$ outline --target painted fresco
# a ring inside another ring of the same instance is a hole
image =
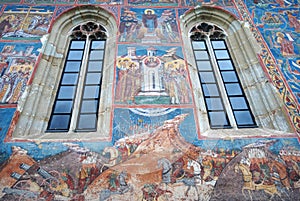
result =
[[[293,136],[265,138],[221,139],[206,139],[199,134],[191,94],[191,88],[186,63],[183,55],[176,17],[186,12],[190,6],[204,5],[221,7],[233,14],[242,21],[249,22],[250,28],[262,49],[260,56],[276,88],[279,92],[297,131],[300,131],[299,103],[300,97],[299,83],[300,69],[299,46],[299,6],[297,0],[253,0],[246,1],[196,0],[128,0],[124,2],[132,7],[111,6],[124,3],[116,0],[25,0],[21,3],[51,5],[56,4],[56,9],[52,6],[20,6],[6,5],[0,19],[0,86],[0,200],[102,200],[141,200],[145,201],[168,200],[298,200],[300,192],[300,152],[299,137]],[[50,22],[58,15],[70,8],[72,4],[110,4],[106,8],[116,15],[120,33],[115,72],[115,92],[112,119],[111,140],[87,142],[83,141],[58,142],[44,141],[8,141],[9,126],[14,123],[17,115],[16,108],[4,108],[17,103],[30,79],[36,62],[40,43],[32,43],[24,40],[36,40],[48,32]],[[20,43],[11,42],[16,39],[24,41]],[[6,3],[20,2],[21,1],[1,1]],[[173,9],[178,3],[180,7]],[[138,6],[149,6],[144,8]]]
[[[19,98],[25,90],[27,83],[30,78],[34,68],[38,53],[37,49],[42,46],[38,43],[29,43],[25,45],[27,46],[17,43],[0,43],[0,103],[17,103]]]
[[[128,0],[129,5],[133,5],[132,6],[136,5],[153,6],[177,6],[178,4],[178,0]]]
[[[3,39],[37,39],[44,35],[48,33],[48,29],[49,29],[52,18],[53,10],[54,12],[54,7],[46,7],[30,6],[32,7],[26,6],[7,6],[4,12],[0,18],[0,37]]]
[[[190,89],[188,75],[186,64],[182,57],[182,51],[180,47],[170,47],[166,46],[162,47],[148,46],[133,46],[119,45],[119,50],[118,55],[120,55],[117,59],[116,78],[115,103],[136,105],[145,104],[157,104],[161,105],[168,104],[187,104],[191,103],[191,94],[189,93]]]
[[[179,42],[178,28],[175,15],[174,9],[154,9],[146,8],[148,9],[130,8],[125,8],[127,9],[122,9],[122,13],[120,19],[120,27],[119,25],[120,36],[119,41],[122,42],[148,43],[175,43]]]
[[[225,0],[227,1],[221,0],[182,0],[181,2],[182,6],[202,6],[200,5],[209,6],[234,6],[234,1],[232,0]]]
[[[237,1],[237,7],[240,13],[244,13],[242,16],[243,20],[248,22],[251,30],[262,50],[259,56],[271,81],[279,92],[280,96],[286,107],[290,116],[291,121],[295,128],[297,133],[300,133],[300,121],[299,98],[298,90],[299,91],[298,61],[299,59],[299,33],[296,31],[295,26],[299,25],[299,21],[295,20],[294,16],[299,16],[299,12],[293,10],[300,10],[297,1],[267,1],[269,2],[256,1],[246,2],[250,5],[246,6],[243,1]],[[251,15],[247,15],[247,13],[251,13]],[[288,23],[290,19],[292,23]],[[263,10],[269,8],[267,11]],[[264,32],[264,26],[266,29]],[[274,47],[271,50],[270,47]],[[290,10],[293,12],[288,12]],[[257,12],[261,14],[256,14]]]
[[[25,0],[25,3],[38,4],[74,4],[76,0]]]
[[[80,4],[88,4],[86,3],[91,4],[109,4],[113,5],[122,4],[123,1],[121,0],[78,0],[79,1],[76,3]]]
[[[263,200],[296,200],[300,192],[300,149],[298,140],[294,138],[237,139],[233,140],[196,140],[192,143],[187,142],[180,130],[181,125],[189,115],[183,113],[165,121],[150,133],[121,138],[111,146],[103,146],[101,151],[93,151],[88,144],[74,143],[61,143],[62,152],[37,160],[34,153],[22,148],[22,142],[17,146],[11,146],[11,157],[1,166],[0,195],[3,200],[102,200],[191,200],[217,200],[221,193],[224,200],[250,200],[254,197],[259,197]],[[42,151],[43,142],[38,146]]]
[[[300,78],[300,32],[299,9],[298,5],[296,1],[269,1],[267,5],[267,2],[266,2],[250,6],[249,8],[253,13],[253,19],[264,38],[276,60],[289,86],[294,93],[296,98],[299,103],[300,101],[300,84],[299,86]]]
[[[137,134],[147,136],[154,132],[157,128],[162,126],[165,121],[172,119],[179,115],[185,114],[187,115],[182,123],[181,122],[180,131],[181,135],[184,136],[187,141],[191,143],[198,139],[197,130],[195,124],[193,109],[184,108],[186,109],[170,108],[159,108],[132,108],[128,109],[120,108],[116,108],[114,111],[113,129],[112,142],[115,143],[123,138],[129,138],[133,137]]]

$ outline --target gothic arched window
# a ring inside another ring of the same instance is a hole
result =
[[[226,34],[222,29],[215,25],[202,22],[193,27],[190,32],[191,41],[200,81],[202,88],[205,103],[210,125],[211,128],[252,127],[256,126],[253,115],[250,110],[249,105],[244,93],[237,74],[225,41]]]
[[[91,6],[78,6],[65,11],[56,18],[48,35],[46,35],[41,39],[43,46],[40,51],[41,55],[32,82],[29,86],[18,104],[18,108],[16,122],[10,129],[11,134],[7,134],[14,139],[55,140],[64,140],[75,139],[79,140],[106,139],[110,137],[110,129],[112,102],[112,86],[114,74],[114,64],[116,44],[115,41],[117,37],[118,29],[115,16],[103,8],[89,5]]]
[[[293,129],[276,91],[273,86],[268,80],[258,57],[261,47],[256,40],[251,31],[248,24],[239,20],[231,13],[220,8],[205,6],[200,6],[187,11],[184,15],[180,16],[180,24],[182,32],[182,39],[189,68],[189,73],[192,86],[195,103],[195,110],[199,127],[200,135],[204,136],[215,137],[239,136],[246,134],[260,135],[259,132],[271,134],[271,130],[275,130],[285,132],[293,132]],[[248,129],[237,129],[239,128],[250,128]]]
[[[66,59],[65,64],[57,94],[50,121],[49,122],[47,131],[66,131],[70,130],[79,131],[96,131],[98,115],[98,108],[100,96],[102,72],[103,61],[105,52],[106,30],[99,24],[92,22],[87,22],[76,27],[72,30],[71,39]]]

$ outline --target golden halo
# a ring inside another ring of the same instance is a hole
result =
[[[151,9],[146,9],[144,12],[146,15],[150,10],[151,14],[155,14],[155,11]]]

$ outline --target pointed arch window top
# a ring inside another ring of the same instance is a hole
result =
[[[192,40],[202,40],[206,38],[215,39],[224,39],[227,35],[225,31],[219,27],[213,24],[208,23],[204,22],[202,22],[192,27],[192,28],[190,32],[190,36]]]
[[[79,40],[85,39],[88,37],[91,39],[106,39],[107,37],[107,32],[105,28],[101,25],[93,22],[88,22],[83,24],[82,24],[75,27],[72,31],[70,37],[71,35],[71,38]]]

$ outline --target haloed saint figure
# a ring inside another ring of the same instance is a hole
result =
[[[142,16],[142,20],[143,24],[147,29],[149,33],[154,32],[154,31],[157,27],[158,25],[157,20],[157,16],[154,11],[155,10],[150,9],[146,9],[143,15]]]

